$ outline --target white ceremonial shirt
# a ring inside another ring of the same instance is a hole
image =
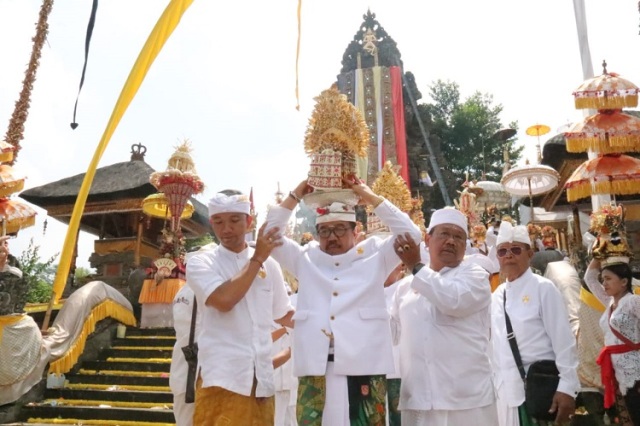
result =
[[[403,280],[396,292],[391,310],[394,336],[400,345],[401,388],[399,410],[461,410],[482,407],[492,404],[495,399],[490,360],[488,354],[490,327],[491,290],[487,272],[473,262],[463,261],[457,268],[445,267],[438,273],[425,266],[413,277]]]
[[[567,308],[569,321],[574,336],[577,336],[579,325],[578,311],[580,306],[580,291],[582,284],[578,273],[573,265],[566,259],[561,261],[549,262],[543,276],[552,281],[556,286],[560,292]]]
[[[231,252],[221,245],[211,250],[196,254],[188,261],[186,273],[187,283],[193,290],[197,299],[203,327],[198,336],[199,356],[199,366],[204,387],[218,386],[241,395],[250,396],[253,383],[254,373],[257,380],[256,397],[268,397],[274,395],[273,369],[271,353],[272,347],[271,331],[273,320],[282,318],[292,309],[279,265],[271,258],[267,259],[245,296],[228,312],[223,312],[204,304],[216,288],[239,273],[254,253],[254,249],[249,247],[240,253]]]
[[[385,300],[383,282],[400,261],[393,248],[395,236],[409,233],[417,244],[421,239],[421,232],[408,216],[385,199],[373,212],[389,227],[393,235],[384,239],[377,237],[369,237],[344,254],[333,256],[323,252],[315,240],[304,246],[284,237],[284,245],[273,249],[272,256],[298,279],[299,287],[296,312],[294,316],[295,324],[293,351],[294,376],[323,376],[326,372],[330,341],[327,335],[332,333],[334,338],[334,373],[340,375],[369,375],[394,373],[391,334]],[[292,211],[281,207],[274,207],[269,210],[267,217],[268,228],[275,226],[284,229]]]
[[[400,284],[408,279],[410,280],[413,277],[410,275],[404,277],[401,279],[384,288],[385,298],[387,309],[391,315],[391,309],[395,294]],[[392,350],[394,362],[394,373],[387,374],[387,379],[401,379],[400,370],[400,347],[395,341],[393,347],[392,345]]]
[[[171,391],[174,395],[182,394],[186,392],[186,386],[188,370],[188,365],[184,357],[182,347],[187,346],[189,342],[193,304],[194,300],[194,293],[188,285],[184,285],[177,293],[173,301],[173,324],[176,334],[176,341],[173,348],[170,370],[169,383]],[[197,333],[200,328],[199,309],[196,316],[196,333],[193,337],[197,342]]]
[[[507,295],[506,306],[524,366],[526,372],[532,362],[542,360],[554,360],[560,373],[560,379],[557,390],[575,398],[580,387],[577,374],[578,361],[576,347],[576,341],[570,327],[564,301],[556,286],[549,280],[533,273],[529,268],[523,275],[512,282],[507,281],[499,286],[492,295],[492,335],[496,382],[497,387],[505,386],[506,404],[510,407],[519,407],[524,401],[525,397],[523,381],[517,368],[506,334],[506,325],[503,306],[505,291]]]

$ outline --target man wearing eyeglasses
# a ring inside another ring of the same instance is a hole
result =
[[[422,263],[419,246],[402,236],[396,239],[396,251],[408,270],[413,272],[414,278],[399,285],[391,309],[394,339],[400,346],[401,389],[399,406],[403,424],[415,426],[444,426],[497,425],[497,419],[491,365],[488,355],[490,328],[491,293],[488,273],[475,262],[464,259],[468,230],[466,217],[456,209],[446,208],[435,211],[431,217],[425,242],[429,250],[429,265]]]
[[[303,246],[285,237],[283,245],[272,251],[272,256],[299,281],[293,348],[294,374],[299,377],[297,415],[299,424],[310,425],[340,426],[352,424],[384,424],[385,414],[386,374],[394,372],[391,335],[384,291],[384,281],[400,261],[395,253],[393,237],[382,238],[372,237],[357,243],[356,219],[353,206],[336,202],[317,210],[316,228],[317,240]],[[421,240],[421,232],[408,216],[388,201],[372,192],[366,185],[354,181],[348,183],[364,204],[374,206],[374,212],[389,228],[394,235],[406,234],[415,245]],[[267,217],[268,229],[273,226],[284,229],[292,211],[302,197],[311,190],[304,180],[279,206],[270,209]]]
[[[523,379],[517,366],[508,338],[505,311],[509,318],[524,370],[528,371],[532,362],[543,360],[554,360],[560,373],[560,380],[548,412],[555,413],[555,424],[566,424],[575,411],[575,397],[579,388],[575,339],[570,327],[566,308],[561,294],[551,281],[532,272],[530,264],[533,254],[526,226],[514,226],[502,221],[497,240],[497,254],[501,272],[507,280],[494,291],[492,298],[492,337],[498,406],[499,426],[520,426],[532,424],[545,425],[554,423],[539,420],[533,423],[524,405],[525,395]]]

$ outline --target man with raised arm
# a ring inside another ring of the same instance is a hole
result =
[[[282,245],[275,248],[271,255],[297,278],[299,283],[293,347],[294,373],[299,379],[297,416],[299,424],[332,426],[354,424],[384,424],[385,414],[386,374],[394,372],[391,337],[384,292],[384,281],[399,262],[393,247],[393,235],[386,238],[371,237],[356,244],[356,218],[353,206],[334,201],[330,206],[317,209],[316,231],[318,240],[302,246],[284,237]],[[406,214],[359,182],[348,182],[362,202],[372,206],[376,215],[386,224],[394,235],[406,234],[417,243],[421,240],[420,230]],[[284,229],[294,208],[302,197],[310,191],[304,180],[279,206],[271,209],[267,217],[268,228],[273,227]]]
[[[195,254],[187,264],[187,282],[196,294],[202,329],[198,336],[200,375],[197,382],[194,421],[195,426],[228,424],[247,425],[274,425],[274,393],[271,328],[274,320],[282,325],[292,326],[291,319],[293,314],[280,266],[268,256],[274,248],[282,244],[276,227],[267,232],[261,226],[254,249],[245,242],[245,234],[249,232],[252,221],[249,198],[236,191],[227,191],[216,194],[208,203],[211,226],[221,245],[211,250]]]

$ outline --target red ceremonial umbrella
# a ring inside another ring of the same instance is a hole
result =
[[[581,122],[574,124],[569,130],[564,133],[566,140],[566,147],[568,152],[581,152],[592,150],[604,154],[635,151],[640,151],[640,118],[624,113],[620,110],[603,110],[586,118]]]
[[[586,161],[578,167],[564,185],[567,191],[567,200],[570,202],[596,194],[609,194],[626,195],[640,193],[640,160],[621,154],[608,154]]]

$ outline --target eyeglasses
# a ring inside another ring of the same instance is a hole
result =
[[[317,231],[318,236],[322,238],[329,238],[332,233],[338,238],[342,237],[347,234],[348,228],[343,226],[342,226],[339,226],[335,227],[327,227],[319,228]]]
[[[518,256],[522,253],[524,249],[522,247],[518,246],[514,246],[508,249],[506,248],[497,249],[497,256],[500,257],[504,257],[510,252],[513,256]]]
[[[466,236],[463,234],[453,234],[447,231],[440,231],[435,233],[435,237],[438,239],[448,241],[446,240],[452,239],[457,243],[462,243],[466,242]]]

